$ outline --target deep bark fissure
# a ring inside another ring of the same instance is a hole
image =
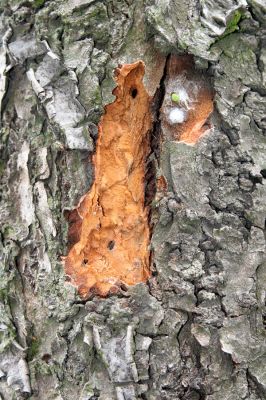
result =
[[[168,55],[165,60],[165,64],[162,76],[160,82],[159,87],[156,91],[152,103],[151,110],[153,117],[153,125],[150,134],[150,148],[151,150],[146,168],[145,185],[145,205],[150,206],[155,196],[157,188],[156,181],[156,172],[160,164],[160,148],[162,137],[160,114],[160,110],[163,103],[164,98],[165,94],[165,81],[167,74],[167,66],[169,61],[170,55]]]

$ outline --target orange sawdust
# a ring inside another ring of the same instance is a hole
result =
[[[144,206],[145,196],[145,163],[150,151],[149,133],[151,126],[150,99],[142,82],[144,71],[144,65],[141,60],[132,64],[123,65],[116,70],[116,78],[117,86],[114,92],[116,100],[105,108],[105,112],[99,124],[99,132],[95,155],[93,161],[95,169],[95,180],[90,190],[81,200],[77,208],[70,213],[69,239],[72,246],[64,260],[65,272],[72,284],[76,286],[81,297],[86,298],[92,293],[104,296],[116,292],[122,284],[133,285],[140,282],[145,282],[150,275],[149,264],[150,252],[149,248],[150,232],[148,218],[149,208]]]
[[[192,108],[188,112],[187,120],[181,124],[177,124],[174,128],[170,128],[175,139],[186,143],[192,145],[196,144],[199,139],[210,130],[210,125],[207,121],[213,110],[213,101],[214,93],[204,75],[197,71],[195,69],[193,57],[188,55],[182,56],[171,56],[169,61],[167,74],[169,79],[173,78],[180,74],[184,74],[188,80],[197,84],[198,90],[195,101]]]

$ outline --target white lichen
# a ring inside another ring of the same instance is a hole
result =
[[[168,116],[168,120],[170,124],[173,124],[182,123],[186,120],[187,114],[186,110],[185,110],[181,108],[176,107],[172,109],[171,109]]]
[[[181,87],[177,92],[180,100],[180,104],[184,105],[187,109],[189,108],[189,104],[190,100],[189,96],[187,92],[184,88]]]
[[[189,80],[186,74],[180,74],[174,79],[172,79],[168,82],[162,110],[167,120],[170,125],[181,124],[186,121],[189,111],[193,109],[197,101],[197,97],[199,88],[197,81],[193,80]]]

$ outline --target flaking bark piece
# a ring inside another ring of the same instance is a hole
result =
[[[144,64],[141,60],[137,62],[120,66],[115,72],[115,79],[117,86],[113,93],[117,97],[114,102],[106,106],[105,113],[99,123],[99,134],[93,161],[95,169],[95,180],[90,190],[80,201],[78,207],[69,214],[70,225],[69,234],[69,240],[72,246],[64,260],[65,271],[72,284],[76,285],[81,298],[88,298],[92,293],[103,296],[113,293],[122,285],[132,285],[146,281],[150,274],[149,267],[150,250],[149,252],[150,232],[148,218],[149,208],[144,206],[145,196],[145,162],[150,152],[150,134],[151,124],[150,99],[142,81],[144,74]]]

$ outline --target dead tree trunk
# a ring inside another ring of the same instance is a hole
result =
[[[266,95],[265,6],[260,0],[161,1],[157,0],[1,0],[0,7],[1,206],[0,213],[0,399],[65,400],[201,400],[266,399],[265,350],[265,194],[266,165],[265,114]]]

